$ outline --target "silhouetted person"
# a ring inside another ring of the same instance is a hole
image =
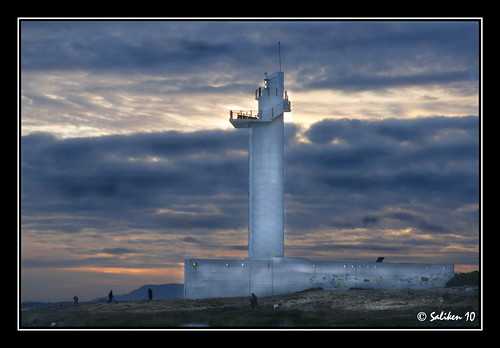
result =
[[[113,298],[113,291],[111,290],[108,295],[109,299],[108,298],[108,303],[111,303]]]
[[[78,306],[78,296],[77,298],[76,293],[73,298],[74,304],[74,306]]]
[[[251,306],[252,310],[256,310],[257,304],[257,297],[253,292],[251,295],[250,301],[249,299]]]
[[[153,296],[153,293],[150,287],[148,290],[148,299],[151,300],[152,300]]]

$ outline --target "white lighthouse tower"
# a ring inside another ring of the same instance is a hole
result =
[[[270,76],[265,75],[264,86],[256,89],[255,97],[258,102],[258,111],[246,110],[230,111],[230,121],[235,128],[249,128],[249,255],[249,259],[267,259],[284,256],[284,117],[284,112],[291,112],[291,105],[284,87],[284,72],[278,72]]]
[[[454,275],[454,264],[423,264],[375,262],[333,261],[312,261],[308,259],[284,256],[284,112],[291,112],[291,105],[284,87],[284,73],[280,71],[265,78],[263,87],[256,88],[255,97],[258,102],[258,110],[230,110],[230,122],[236,128],[248,128],[249,140],[249,196],[248,259],[202,259],[196,258],[184,259],[184,297],[190,299],[200,298],[249,296],[253,293],[260,297],[294,292],[312,288],[322,288],[326,290],[357,288],[376,289],[390,289],[407,288],[418,289],[444,286]]]

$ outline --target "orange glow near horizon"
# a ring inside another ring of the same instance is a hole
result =
[[[136,275],[156,277],[162,277],[166,279],[178,279],[182,282],[184,277],[183,264],[178,264],[178,267],[158,268],[136,268],[114,267],[79,267],[59,268],[58,270],[82,272],[104,273],[108,274],[131,275]],[[170,282],[174,282],[173,280]]]

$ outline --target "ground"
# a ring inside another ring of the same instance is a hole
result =
[[[252,311],[247,297],[201,299],[197,300],[187,299],[148,301],[136,301],[116,303],[84,303],[77,307],[67,305],[54,308],[44,308],[22,311],[20,315],[21,328],[54,327],[59,328],[159,328],[207,327],[232,328],[417,328],[480,328],[481,316],[479,302],[479,292],[477,287],[462,286],[458,287],[419,290],[336,290],[330,291],[315,289],[291,294],[258,298],[258,310]]]

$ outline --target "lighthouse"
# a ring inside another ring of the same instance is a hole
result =
[[[287,93],[284,89],[284,72],[278,72],[269,76],[265,73],[264,86],[255,89],[255,98],[258,102],[258,110],[230,110],[230,122],[236,128],[248,128],[249,148],[249,209],[248,238],[249,258],[257,260],[284,256],[284,112],[291,112],[291,105]]]
[[[229,110],[229,121],[236,128],[247,128],[249,141],[248,224],[248,257],[243,259],[206,259],[190,258],[184,260],[184,298],[191,299],[217,297],[226,297],[249,296],[254,292],[258,297],[290,293],[313,288],[321,288],[331,290],[355,288],[374,289],[397,289],[404,288],[419,289],[444,286],[454,275],[454,264],[383,263],[381,257],[376,261],[317,261],[284,255],[284,113],[291,111],[291,105],[284,87],[284,73],[280,71],[269,76],[265,73],[264,84],[255,90],[255,98],[258,102],[258,110]]]

